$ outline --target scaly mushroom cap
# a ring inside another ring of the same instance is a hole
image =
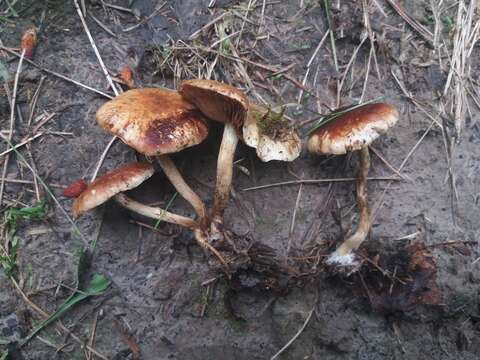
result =
[[[87,188],[75,201],[73,205],[73,214],[75,218],[84,213],[104,203],[117,194],[134,188],[138,186],[153,175],[154,171],[154,167],[150,164],[137,162],[126,165],[107,173],[100,177],[90,184]]]
[[[399,114],[396,108],[388,104],[382,103],[376,103],[363,106],[348,112],[329,122],[312,133],[308,141],[308,151],[315,154],[344,154],[348,151],[358,150],[370,144],[382,134],[384,133],[398,121]]]
[[[196,105],[204,115],[213,120],[224,123],[231,123],[236,129],[240,129],[244,122],[249,107],[249,103],[245,94],[241,91],[227,84],[211,80],[194,79],[181,82],[179,93],[189,101]]]
[[[272,160],[287,161],[293,161],[300,155],[301,149],[301,140],[297,133],[282,116],[282,114],[278,114],[260,105],[252,103],[243,126],[243,138],[245,143],[249,146],[255,148],[258,156],[264,163]]]
[[[96,116],[98,124],[106,130],[122,139],[127,144],[139,152],[148,156],[153,156],[177,152],[200,143],[208,136],[208,129],[207,120],[195,106],[188,102],[176,91],[152,88],[130,90],[105,103],[97,112]]]

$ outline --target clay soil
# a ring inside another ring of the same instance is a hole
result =
[[[91,247],[91,261],[81,276],[87,280],[100,273],[113,283],[104,293],[77,304],[59,320],[84,342],[109,359],[269,359],[293,338],[311,314],[303,331],[278,359],[478,359],[480,352],[480,265],[477,241],[480,235],[480,133],[478,99],[480,46],[473,46],[464,84],[474,97],[467,94],[468,107],[459,135],[451,108],[452,88],[443,93],[451,63],[444,50],[452,51],[458,1],[444,1],[439,19],[434,18],[430,1],[399,0],[407,14],[432,33],[438,28],[438,38],[434,44],[410,26],[385,0],[366,1],[375,52],[368,37],[359,48],[365,31],[362,1],[331,1],[331,21],[328,25],[324,1],[266,1],[262,16],[263,1],[217,0],[211,9],[207,0],[168,0],[157,13],[155,7],[163,2],[115,0],[108,3],[130,9],[126,11],[86,0],[87,23],[106,66],[114,76],[125,64],[133,68],[137,87],[176,87],[180,79],[210,75],[247,91],[251,100],[268,102],[278,110],[286,105],[286,114],[305,139],[313,119],[335,108],[379,98],[397,107],[401,115],[398,125],[374,143],[368,195],[375,216],[366,248],[373,254],[394,253],[408,244],[423,242],[432,252],[441,299],[436,305],[421,305],[395,313],[378,312],[361,289],[356,275],[344,278],[315,268],[315,255],[325,254],[357,224],[354,181],[286,185],[246,191],[250,187],[301,179],[355,178],[358,162],[357,156],[314,157],[305,151],[294,163],[259,162],[254,151],[241,144],[237,151],[233,194],[225,214],[225,224],[235,233],[252,238],[275,249],[278,263],[292,263],[292,257],[310,257],[301,268],[313,274],[273,292],[239,281],[234,288],[212,264],[216,261],[198,247],[190,233],[162,222],[155,231],[137,222],[155,226],[153,221],[136,216],[111,202],[75,221]],[[21,340],[44,318],[32,306],[32,302],[51,314],[70,296],[76,284],[78,253],[84,244],[58,206],[40,185],[39,196],[47,202],[47,213],[40,219],[22,219],[16,227],[20,246],[12,275],[30,301],[26,301],[4,270],[0,271],[0,352],[8,350],[8,359],[98,359],[54,323],[21,347]],[[62,196],[62,187],[78,179],[89,179],[111,136],[96,125],[95,112],[108,98],[46,73],[24,62],[19,79],[13,143],[40,132],[44,134],[19,150],[55,194],[63,208],[70,212],[72,200]],[[32,26],[40,28],[34,62],[101,91],[112,94],[72,1],[53,0],[43,1],[11,1],[16,17],[1,0],[0,38],[4,47],[18,48],[23,31]],[[208,141],[173,157],[188,182],[211,205],[221,127],[213,127]],[[193,216],[193,211],[179,196],[172,200],[175,190],[160,171],[130,195],[141,201],[158,204],[182,215]],[[1,211],[37,204],[34,184],[5,182]],[[143,157],[118,140],[109,151],[99,173]],[[19,59],[10,53],[0,52],[1,73],[11,93]],[[33,181],[32,173],[15,153],[10,154],[6,178]],[[10,127],[10,103],[2,85],[0,101],[1,131]],[[313,58],[314,53],[327,29],[333,31],[338,69],[335,65],[331,40],[328,36]],[[33,96],[44,75],[30,129],[27,124]],[[55,115],[36,130],[44,113]],[[93,16],[114,33],[115,37],[97,24]],[[197,50],[216,43],[213,52]],[[194,40],[189,37],[204,26]],[[337,98],[338,85],[343,82],[342,91]]]

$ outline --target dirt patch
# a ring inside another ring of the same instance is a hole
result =
[[[394,129],[373,144],[368,196],[374,219],[367,248],[383,254],[421,240],[429,248],[437,268],[436,277],[442,300],[436,307],[416,307],[414,316],[386,316],[373,311],[368,299],[351,290],[352,279],[326,276],[311,277],[284,292],[272,292],[255,286],[256,279],[240,274],[235,288],[215,272],[189,232],[162,222],[155,231],[137,224],[156,225],[111,203],[79,219],[76,224],[89,242],[96,242],[86,280],[98,272],[113,282],[106,293],[82,302],[61,319],[64,325],[86,342],[96,326],[94,348],[110,359],[129,359],[136,353],[128,338],[136,341],[143,359],[269,359],[297,333],[313,308],[312,317],[299,337],[279,358],[288,359],[387,358],[476,359],[480,350],[480,304],[478,259],[480,172],[478,109],[479,62],[472,62],[466,86],[472,94],[460,138],[456,136],[455,117],[449,95],[442,96],[451,63],[414,29],[385,1],[367,1],[371,29],[375,38],[374,55],[363,25],[363,6],[346,2],[331,7],[332,23],[328,24],[323,1],[267,1],[263,11],[263,1],[217,1],[214,7],[208,8],[210,1],[169,1],[157,11],[153,1],[112,1],[127,10],[102,5],[102,1],[86,1],[87,11],[117,36],[112,36],[89,15],[86,20],[107,68],[116,74],[125,64],[132,67],[137,85],[175,87],[180,79],[209,75],[247,90],[251,100],[268,102],[276,112],[285,106],[285,113],[305,137],[312,120],[334,108],[381,97],[399,109],[402,118]],[[225,222],[234,233],[250,236],[275,250],[280,262],[289,264],[287,256],[303,258],[307,270],[314,270],[319,248],[325,249],[341,239],[357,222],[353,181],[285,185],[245,191],[256,186],[302,179],[353,178],[358,168],[358,156],[316,157],[304,153],[295,163],[260,163],[253,150],[241,145],[237,151],[234,178],[235,192],[225,213]],[[62,187],[80,178],[89,179],[110,137],[95,123],[95,111],[107,100],[98,94],[51,76],[24,62],[16,99],[21,117],[17,115],[12,143],[18,143],[52,112],[56,114],[37,130],[45,133],[29,145],[35,167],[68,212],[72,201],[61,196]],[[14,278],[29,298],[50,314],[70,296],[76,284],[78,252],[84,245],[64,215],[40,187],[40,198],[48,200],[47,213],[41,220],[23,220],[16,229],[19,244]],[[33,61],[106,93],[110,90],[72,3],[51,0],[41,5],[28,0],[15,2],[16,18],[1,2],[0,37],[4,46],[17,47],[23,31],[33,25],[41,28]],[[26,336],[41,318],[24,300],[3,270],[0,275],[0,344],[15,359],[84,358],[84,349],[53,325],[20,349],[17,340]],[[187,181],[211,207],[221,127],[214,127],[207,141],[174,157]],[[427,1],[402,1],[408,15],[433,33],[437,27],[446,47],[451,50],[456,28],[454,2],[447,2],[438,14]],[[130,195],[145,203],[169,204],[175,191],[160,171]],[[37,202],[33,183],[6,182],[2,209],[30,206]],[[108,153],[101,173],[141,157],[121,142],[116,142]],[[11,154],[6,178],[33,181],[32,174],[17,155]],[[0,107],[2,130],[9,129],[10,113],[8,98],[2,93]],[[7,53],[0,64],[6,64],[11,92],[18,59]],[[177,196],[169,209],[185,216],[195,216],[188,204]],[[32,121],[28,127],[30,106],[39,82],[45,74]],[[330,26],[335,36],[335,56],[329,36],[316,53],[320,41]],[[190,40],[191,35],[227,11],[223,17]],[[397,176],[392,168],[399,170],[403,178],[386,182],[383,178]],[[480,50],[477,44],[472,47],[471,59],[478,59]],[[125,31],[153,13],[157,14],[130,31]],[[29,150],[21,147],[20,153],[30,161]]]

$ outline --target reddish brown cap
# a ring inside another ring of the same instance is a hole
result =
[[[191,80],[183,81],[180,86],[179,91],[186,99],[196,105],[200,110],[204,114],[209,118],[216,121],[224,123],[232,123],[238,130],[243,124],[249,107],[249,103],[245,94],[241,91],[227,84],[212,80],[195,79]]]
[[[194,105],[184,100],[178,92],[169,90],[152,88],[130,90],[107,102],[97,111],[96,117],[99,125],[120,138],[127,144],[139,152],[148,156],[152,156],[177,152],[188,147],[201,143],[208,136],[208,129],[207,120]]]
[[[107,173],[100,177],[90,184],[87,188],[75,201],[73,205],[73,215],[76,217],[104,203],[117,194],[134,188],[138,186],[153,175],[154,169],[152,165],[147,163],[131,163]]]
[[[308,148],[309,152],[317,154],[344,154],[348,151],[358,150],[370,144],[377,138],[384,133],[398,121],[399,114],[396,108],[388,104],[382,103],[365,105],[344,114],[322,126],[311,134],[308,143]]]

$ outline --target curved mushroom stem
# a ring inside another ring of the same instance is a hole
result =
[[[358,209],[360,213],[360,217],[357,230],[338,247],[335,252],[332,253],[327,260],[327,262],[332,264],[337,263],[343,265],[348,265],[353,263],[353,251],[357,249],[366,238],[368,234],[370,227],[367,186],[367,177],[370,166],[370,158],[368,146],[364,146],[360,151],[360,169],[356,183],[357,203]]]
[[[120,194],[115,195],[114,200],[122,206],[132,211],[147,217],[175,224],[194,230],[199,228],[199,224],[195,221],[193,219],[172,213],[157,207],[153,207],[142,204],[130,198],[121,192]]]
[[[239,139],[238,138],[235,127],[232,124],[226,123],[224,129],[222,140],[217,161],[217,175],[215,192],[214,197],[214,203],[212,213],[212,226],[215,226],[215,223],[222,223],[223,211],[228,201],[230,193],[233,173],[233,161],[236,148]]]
[[[132,199],[123,193],[115,195],[113,199],[122,206],[141,215],[151,218],[175,224],[191,229],[194,233],[196,241],[204,248],[212,252],[228,270],[228,265],[218,250],[213,247],[209,242],[204,230],[202,230],[199,224],[195,221],[193,219],[172,213],[157,207],[153,207],[142,204]]]
[[[216,249],[209,243],[208,238],[205,233],[205,232],[200,229],[196,229],[195,228],[194,233],[195,238],[200,245],[206,249],[212,252],[227,269],[228,269],[228,264],[218,250]]]
[[[158,155],[157,159],[162,169],[172,184],[184,199],[188,201],[192,206],[200,219],[200,223],[202,227],[206,227],[209,221],[207,212],[206,207],[204,203],[201,199],[190,187],[185,181],[176,166],[168,155]]]

